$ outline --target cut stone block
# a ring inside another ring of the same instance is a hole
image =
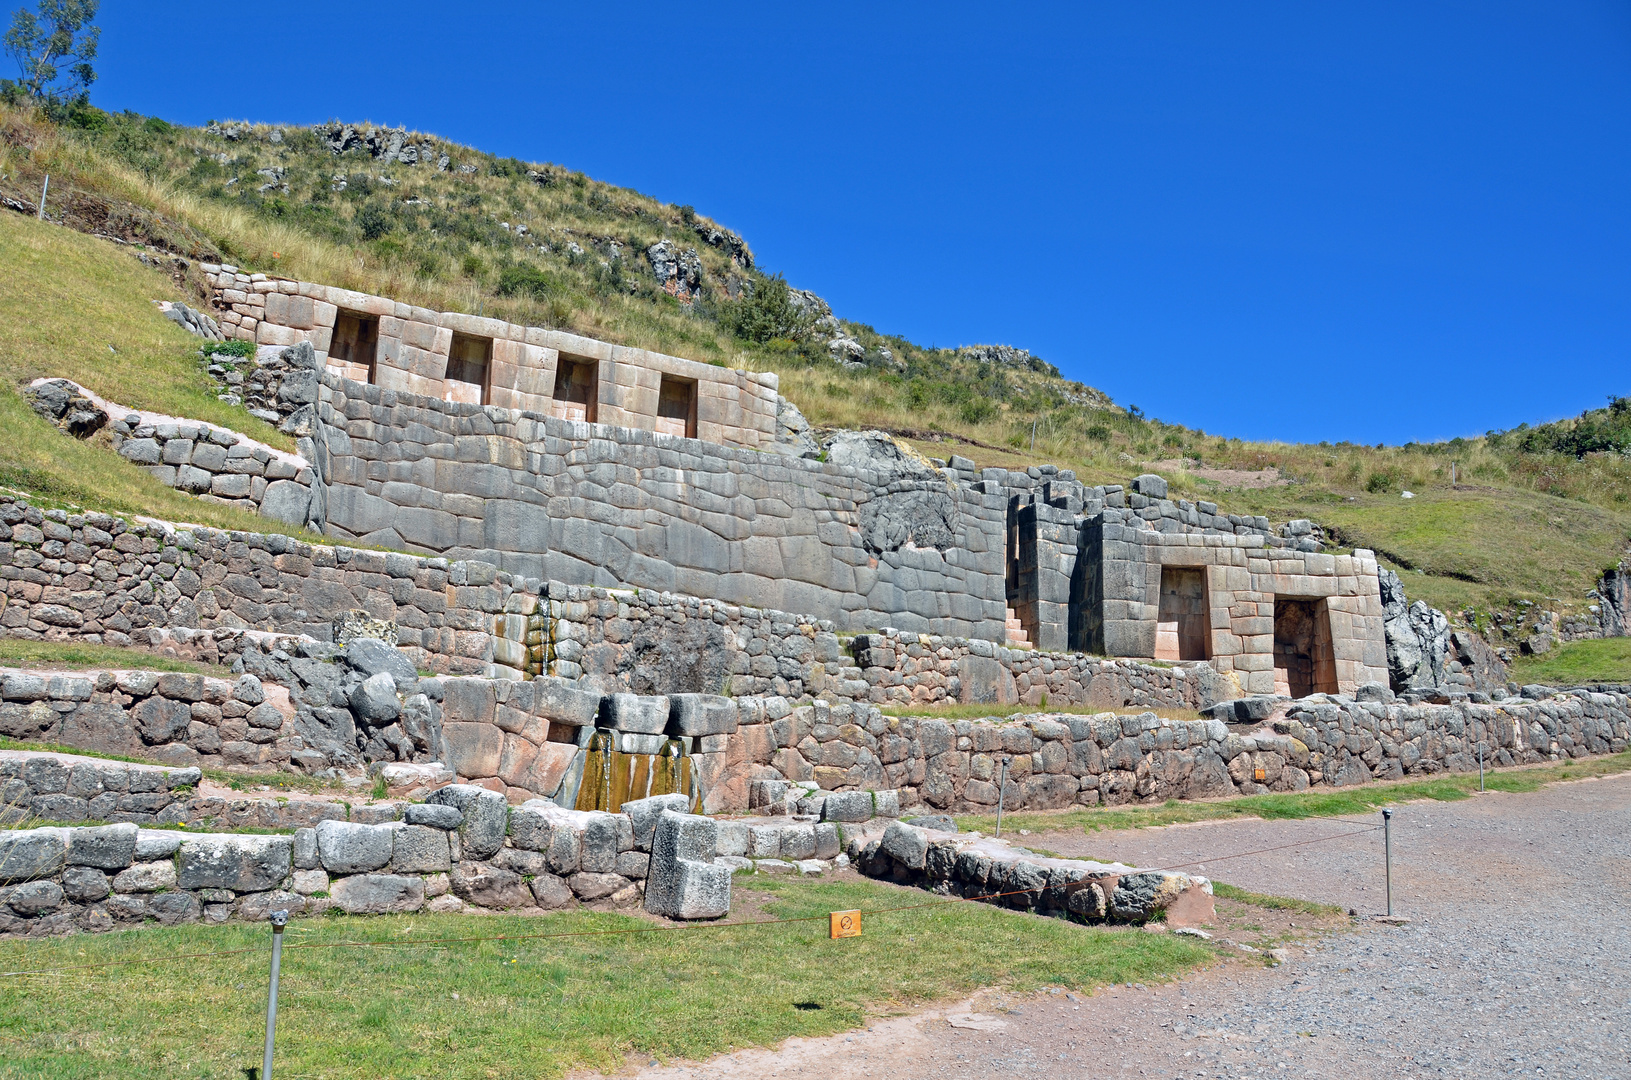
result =
[[[731,869],[714,864],[716,823],[705,817],[664,811],[655,827],[645,895],[645,909],[651,913],[684,920],[719,918],[729,913]]]
[[[603,698],[602,707],[604,725],[618,731],[657,735],[663,734],[667,730],[670,714],[669,699],[665,696],[646,696],[623,693],[616,693]]]
[[[671,714],[670,733],[690,737],[700,737],[730,734],[738,731],[739,713],[735,702],[729,698],[717,695],[683,693],[669,696]]]

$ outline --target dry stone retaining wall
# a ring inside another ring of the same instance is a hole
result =
[[[32,819],[59,822],[101,821],[149,824],[185,821],[189,797],[202,776],[197,768],[175,769],[114,761],[66,758],[59,755],[27,755],[8,753],[0,759],[0,825],[15,825]]]
[[[1266,722],[1233,725],[1220,719],[1182,721],[1155,715],[1033,715],[1001,722],[887,717],[865,705],[798,707],[760,734],[744,720],[740,753],[751,766],[767,764],[787,780],[813,780],[827,790],[885,786],[899,788],[902,804],[965,812],[989,811],[996,806],[1002,757],[1010,758],[1003,801],[1007,808],[1041,809],[1302,790],[1449,771],[1476,771],[1479,742],[1491,765],[1524,764],[1622,751],[1631,745],[1631,701],[1625,694],[1570,691],[1543,698],[1513,697],[1484,705],[1461,699],[1450,704],[1400,703],[1376,685],[1363,701],[1324,694],[1294,702],[1250,699]]]
[[[276,908],[311,916],[334,908],[352,914],[431,911],[555,909],[580,901],[637,904],[650,859],[651,829],[638,830],[630,814],[578,813],[539,802],[510,809],[498,794],[455,784],[432,792],[425,803],[402,806],[399,819],[378,823],[326,820],[288,835],[199,834],[143,829],[132,822],[93,827],[0,831],[0,934],[39,936],[79,930],[102,931],[152,921],[168,925],[191,921],[262,921]]]
[[[1049,653],[1005,647],[988,641],[925,635],[889,628],[853,638],[852,651],[867,689],[864,698],[874,704],[913,705],[944,703],[1095,705],[1117,709],[1125,706],[1200,709],[1236,695],[1237,690],[1206,663],[1155,665],[1073,653]]]

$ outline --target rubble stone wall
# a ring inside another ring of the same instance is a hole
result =
[[[1074,653],[1053,653],[1005,647],[985,640],[935,636],[890,629],[854,637],[851,648],[867,689],[863,700],[891,706],[957,703],[1052,705],[1097,705],[1105,708],[1142,707],[1202,709],[1237,695],[1237,688],[1205,663],[1160,665]]]
[[[1519,696],[1484,705],[1461,699],[1445,705],[1368,701],[1324,695],[1276,705],[1264,723],[1240,725],[1217,719],[1189,721],[1146,714],[1084,716],[1037,714],[999,722],[888,717],[864,705],[798,707],[760,733],[744,723],[726,758],[745,774],[760,775],[754,766],[768,763],[787,780],[815,780],[825,789],[897,787],[903,804],[964,812],[988,811],[996,807],[1002,756],[1010,758],[1003,801],[1007,808],[1041,809],[1302,790],[1437,773],[1477,771],[1480,742],[1488,765],[1503,766],[1619,752],[1631,745],[1631,701],[1625,694],[1569,691],[1538,700]]]
[[[31,819],[56,822],[129,822],[147,824],[185,821],[185,808],[202,775],[197,768],[176,769],[112,761],[62,759],[59,755],[8,756],[0,760],[0,825],[15,825]]]

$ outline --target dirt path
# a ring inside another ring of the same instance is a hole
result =
[[[1527,795],[1493,793],[1461,802],[1402,805],[1394,816],[1395,908],[1412,923],[1398,928],[1369,922],[1291,949],[1289,962],[1271,969],[1251,958],[1226,962],[1166,986],[1107,988],[1094,994],[980,995],[969,1001],[876,1022],[867,1030],[638,1072],[651,1078],[945,1078],[1020,1075],[1076,1077],[1373,1077],[1508,1076],[1631,1077],[1631,977],[1622,969],[1631,944],[1631,784],[1631,776],[1558,785]],[[1356,827],[1339,819],[1298,822],[1231,822],[1112,833],[1036,833],[1024,841],[1059,852],[1156,866],[1196,860],[1197,871],[1254,891],[1335,902],[1370,916],[1382,910],[1381,833],[1367,832],[1324,843],[1220,861],[1220,856],[1339,834]]]

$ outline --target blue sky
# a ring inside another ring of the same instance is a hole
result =
[[[1154,416],[1240,437],[1373,442],[1441,438],[1571,414],[1631,388],[1631,5],[1610,2],[1349,4],[793,5],[314,4],[109,3],[95,103],[190,123],[232,118],[308,124],[333,117],[405,125],[504,155],[557,163],[697,209],[742,232],[765,268],[826,297],[840,314],[926,344],[1015,343]]]

